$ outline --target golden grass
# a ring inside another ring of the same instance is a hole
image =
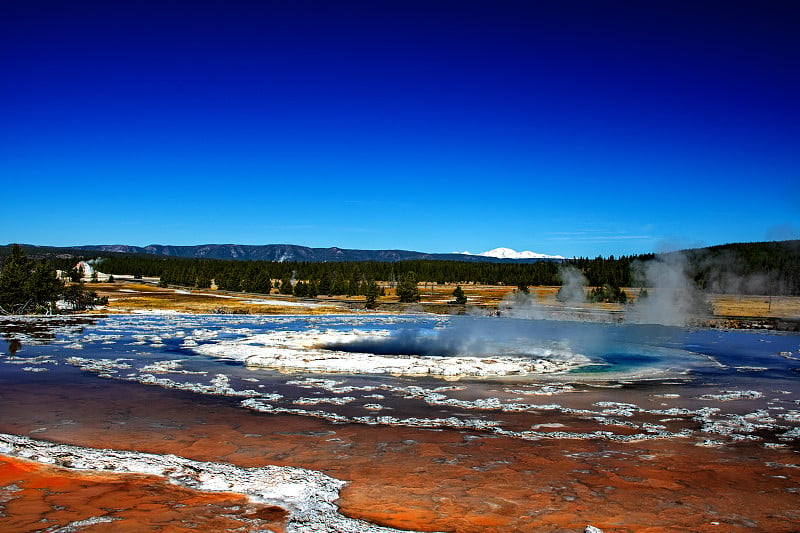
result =
[[[302,305],[305,301],[290,296],[274,295],[269,296],[240,293],[230,293],[210,289],[198,290],[178,290],[171,288],[162,288],[146,283],[107,283],[87,284],[87,288],[109,298],[108,308],[95,312],[120,313],[144,310],[162,310],[195,313],[266,314],[309,314],[313,315],[351,312],[363,306],[365,298],[361,296],[346,298],[321,296],[308,305]],[[800,318],[800,297],[739,296],[714,294],[709,297],[715,315],[729,317]],[[516,291],[516,287],[507,286],[462,284],[462,288],[468,297],[468,305],[491,309],[497,308],[505,298]],[[539,304],[554,308],[568,307],[588,310],[621,311],[626,307],[620,304],[575,303],[565,304],[556,299],[558,286],[546,287],[530,287],[530,295]],[[420,303],[425,309],[437,312],[452,312],[448,304],[454,300],[453,293],[457,284],[421,284],[419,288],[421,298]],[[384,283],[385,295],[379,298],[378,303],[383,304],[382,311],[402,311],[402,307],[396,306],[398,299],[393,288]],[[287,305],[253,304],[252,300],[284,300],[298,305]],[[625,288],[630,300],[635,300],[638,295],[638,289]]]
[[[139,283],[87,284],[88,289],[96,291],[99,296],[109,298],[108,306],[104,309],[94,311],[98,313],[124,313],[145,310],[162,310],[191,313],[260,314],[327,314],[347,312],[347,309],[331,305],[319,305],[315,306],[254,304],[249,301],[263,299],[260,295],[237,295],[225,294],[210,290],[192,291],[158,287]],[[295,299],[276,296],[270,299]]]
[[[755,317],[800,318],[800,297],[780,296],[752,296],[722,295],[711,295],[711,301],[716,315],[739,317]]]

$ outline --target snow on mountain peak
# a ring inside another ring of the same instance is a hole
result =
[[[564,257],[557,255],[550,255],[538,253],[530,251],[524,251],[518,252],[512,249],[503,247],[501,247],[476,254],[469,254],[469,252],[463,252],[464,254],[498,258],[503,259],[564,259]]]

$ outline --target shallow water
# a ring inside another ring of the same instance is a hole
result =
[[[668,438],[681,434],[725,443],[745,439],[790,446],[800,423],[800,335],[687,329],[669,327],[523,320],[488,317],[371,316],[279,317],[247,316],[152,315],[2,322],[8,349],[0,360],[17,385],[74,379],[62,370],[70,366],[109,380],[121,380],[240,399],[241,408],[351,422],[429,427],[465,427],[531,439],[543,432],[526,427],[529,418],[556,413],[570,417],[576,428],[560,428],[559,433],[610,432],[621,439]],[[380,334],[300,349],[300,353],[335,353],[346,360],[348,352],[372,352],[404,360],[415,355],[487,358],[499,354],[513,360],[550,359],[565,366],[564,371],[544,374],[434,377],[411,375],[294,372],[245,364],[248,352],[314,335],[323,340],[342,333]]]
[[[208,461],[228,461],[245,466],[284,464],[321,470],[352,483],[343,491],[343,512],[403,529],[469,531],[524,531],[534,523],[540,532],[581,526],[582,519],[623,531],[651,523],[710,528],[716,514],[735,530],[748,520],[774,531],[789,530],[797,517],[790,512],[796,497],[800,432],[800,335],[520,320],[501,318],[402,316],[250,317],[169,315],[1,321],[0,330],[6,342],[0,360],[3,411],[0,431],[58,442],[182,455]],[[580,361],[582,365],[560,373],[453,379],[419,376],[288,373],[250,366],[213,348],[228,343],[244,344],[264,333],[379,332],[383,353],[404,357],[420,346],[430,354],[444,346],[449,356],[503,354],[532,359],[548,351],[555,359]],[[684,519],[664,512],[665,500],[693,502]],[[737,464],[742,479],[763,479],[757,498],[752,487],[739,486],[730,462]],[[746,520],[733,517],[736,505],[723,510],[723,496],[747,510]],[[642,515],[615,522],[608,516],[635,510]],[[721,479],[696,477],[692,469],[720,473]],[[622,491],[627,487],[643,493],[640,503]],[[487,490],[499,499],[492,505],[485,503]]]

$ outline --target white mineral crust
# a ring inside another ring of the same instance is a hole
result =
[[[586,361],[582,356],[543,353],[540,358],[501,356],[468,356],[400,355],[392,356],[325,349],[320,346],[343,344],[350,342],[368,340],[385,341],[389,336],[389,332],[366,332],[353,330],[345,331],[273,332],[255,335],[246,338],[203,345],[194,347],[195,351],[202,354],[239,360],[250,366],[278,369],[282,371],[305,371],[325,373],[417,375],[427,375],[441,377],[522,375],[561,372],[571,369]]]
[[[258,468],[244,468],[225,463],[202,462],[171,455],[162,455],[104,449],[96,449],[50,443],[21,436],[0,433],[0,454],[7,455],[72,469],[124,473],[134,473],[161,476],[172,482],[195,490],[232,492],[245,495],[255,502],[279,506],[290,512],[286,532],[301,533],[399,533],[400,530],[378,526],[342,516],[334,503],[339,497],[339,491],[346,483],[317,471],[292,467],[266,466]]]

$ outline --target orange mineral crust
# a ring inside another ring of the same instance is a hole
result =
[[[11,384],[0,390],[3,414],[0,418],[0,432],[80,446],[177,455],[200,461],[228,462],[245,467],[273,465],[306,467],[349,482],[338,501],[342,514],[401,529],[466,532],[581,531],[587,523],[614,532],[695,531],[796,531],[800,522],[797,492],[800,488],[800,457],[790,448],[768,449],[757,443],[710,447],[699,446],[694,438],[621,443],[604,440],[553,439],[528,441],[476,432],[359,425],[338,425],[307,417],[267,415],[243,410],[227,399],[203,397],[183,392],[118,382],[107,388],[100,382],[28,388]],[[207,496],[189,492],[182,496],[202,507],[202,497],[219,506],[239,505],[232,496]],[[178,512],[169,504],[178,497],[161,487],[149,504],[166,512]],[[92,501],[77,488],[63,491],[75,505]],[[70,521],[95,516],[95,510],[71,516]],[[557,413],[547,422],[570,424]],[[9,507],[4,520],[20,517]],[[43,517],[39,511],[25,515],[35,521]],[[141,485],[159,485],[151,478]],[[18,482],[6,476],[5,485]],[[208,517],[228,515],[214,511]]]
[[[164,530],[175,531],[193,531],[264,530],[283,531],[287,512],[277,507],[252,504],[238,494],[197,492],[167,482],[159,477],[130,474],[122,475],[69,470],[0,455],[0,530],[7,532],[37,531],[50,528],[72,528],[83,531],[97,531],[131,532]]]

